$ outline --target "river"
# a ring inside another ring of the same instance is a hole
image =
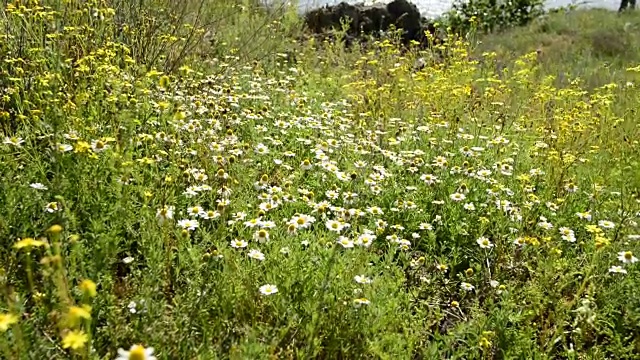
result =
[[[451,8],[452,1],[448,0],[412,0],[418,7],[422,15],[428,18],[433,18],[438,16],[447,11]],[[298,0],[299,6],[301,12],[320,7],[327,4],[333,5],[345,0]],[[611,0],[581,1],[578,2],[584,6],[603,8],[613,10],[617,10],[621,0]],[[545,6],[549,9],[566,6],[576,2],[576,0],[548,0]],[[350,0],[345,1],[349,3],[373,3],[376,1]],[[379,3],[385,3],[391,1],[378,0]]]

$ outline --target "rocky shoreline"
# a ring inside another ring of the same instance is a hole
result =
[[[422,16],[416,5],[406,0],[395,0],[387,4],[366,5],[362,4],[350,4],[343,2],[333,6],[328,5],[305,13],[305,24],[310,32],[317,35],[328,36],[331,29],[342,29],[342,21],[350,19],[347,34],[347,43],[370,36],[377,37],[394,27],[403,30],[401,37],[403,43],[407,45],[414,41],[424,46],[428,45],[428,39],[425,33],[435,34],[435,26]]]

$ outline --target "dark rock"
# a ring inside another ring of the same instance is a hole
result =
[[[405,0],[395,0],[387,5],[387,10],[394,20],[395,27],[405,30],[405,37],[411,40],[417,40],[423,30],[422,18],[418,9],[415,5]]]
[[[392,24],[397,29],[402,29],[402,40],[405,45],[413,41],[417,41],[423,45],[427,45],[426,32],[435,33],[435,28],[420,13],[416,5],[406,0],[395,0],[386,5],[375,5],[367,6],[363,4],[352,5],[344,2],[334,6],[327,6],[308,12],[305,17],[305,22],[309,30],[315,34],[326,34],[333,29],[338,30],[342,29],[341,21],[349,21],[349,25],[347,30],[348,40],[365,35],[377,36],[389,30]]]
[[[362,8],[361,12],[362,18],[362,25],[360,28],[361,31],[366,34],[372,34],[388,29],[392,22],[390,15],[386,9],[386,8],[378,6],[371,6]]]

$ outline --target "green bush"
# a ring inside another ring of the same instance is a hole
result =
[[[516,26],[523,26],[544,13],[542,0],[456,0],[453,5],[452,9],[446,16],[451,27],[461,33],[467,33],[472,30],[476,30],[482,32],[493,32]]]

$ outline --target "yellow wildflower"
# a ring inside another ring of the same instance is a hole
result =
[[[67,318],[68,326],[74,327],[80,324],[83,319],[87,320],[91,319],[91,307],[87,305],[83,305],[82,307],[74,306],[70,307],[67,314]]]
[[[57,225],[52,225],[47,231],[52,234],[57,234],[63,231],[63,230],[62,226],[55,224]]]
[[[599,234],[603,233],[602,232],[602,229],[601,229],[596,225],[591,224],[585,226],[585,230],[590,233]]]
[[[88,336],[82,331],[69,331],[64,337],[62,341],[62,346],[66,349],[70,348],[76,350],[83,348],[88,340]]]
[[[492,344],[486,337],[481,337],[480,341],[479,342],[479,346],[484,349],[488,349],[491,348]]]
[[[595,239],[595,245],[596,249],[601,249],[609,245],[610,244],[610,240],[608,238],[600,236],[596,236]]]
[[[0,314],[0,332],[6,332],[10,326],[17,323],[18,321],[18,317],[14,315],[9,313],[4,313],[6,314]]]
[[[91,149],[91,145],[88,143],[84,141],[79,141],[76,143],[75,150],[73,150],[77,153],[84,153],[88,151]]]
[[[47,243],[43,241],[32,239],[34,238],[24,238],[15,243],[13,247],[18,250],[25,248],[27,252],[28,251],[33,247],[42,247],[47,245]]]
[[[97,294],[96,288],[97,288],[96,284],[92,280],[86,279],[81,282],[79,287],[83,293],[83,294],[87,295],[91,297],[95,297]]]

